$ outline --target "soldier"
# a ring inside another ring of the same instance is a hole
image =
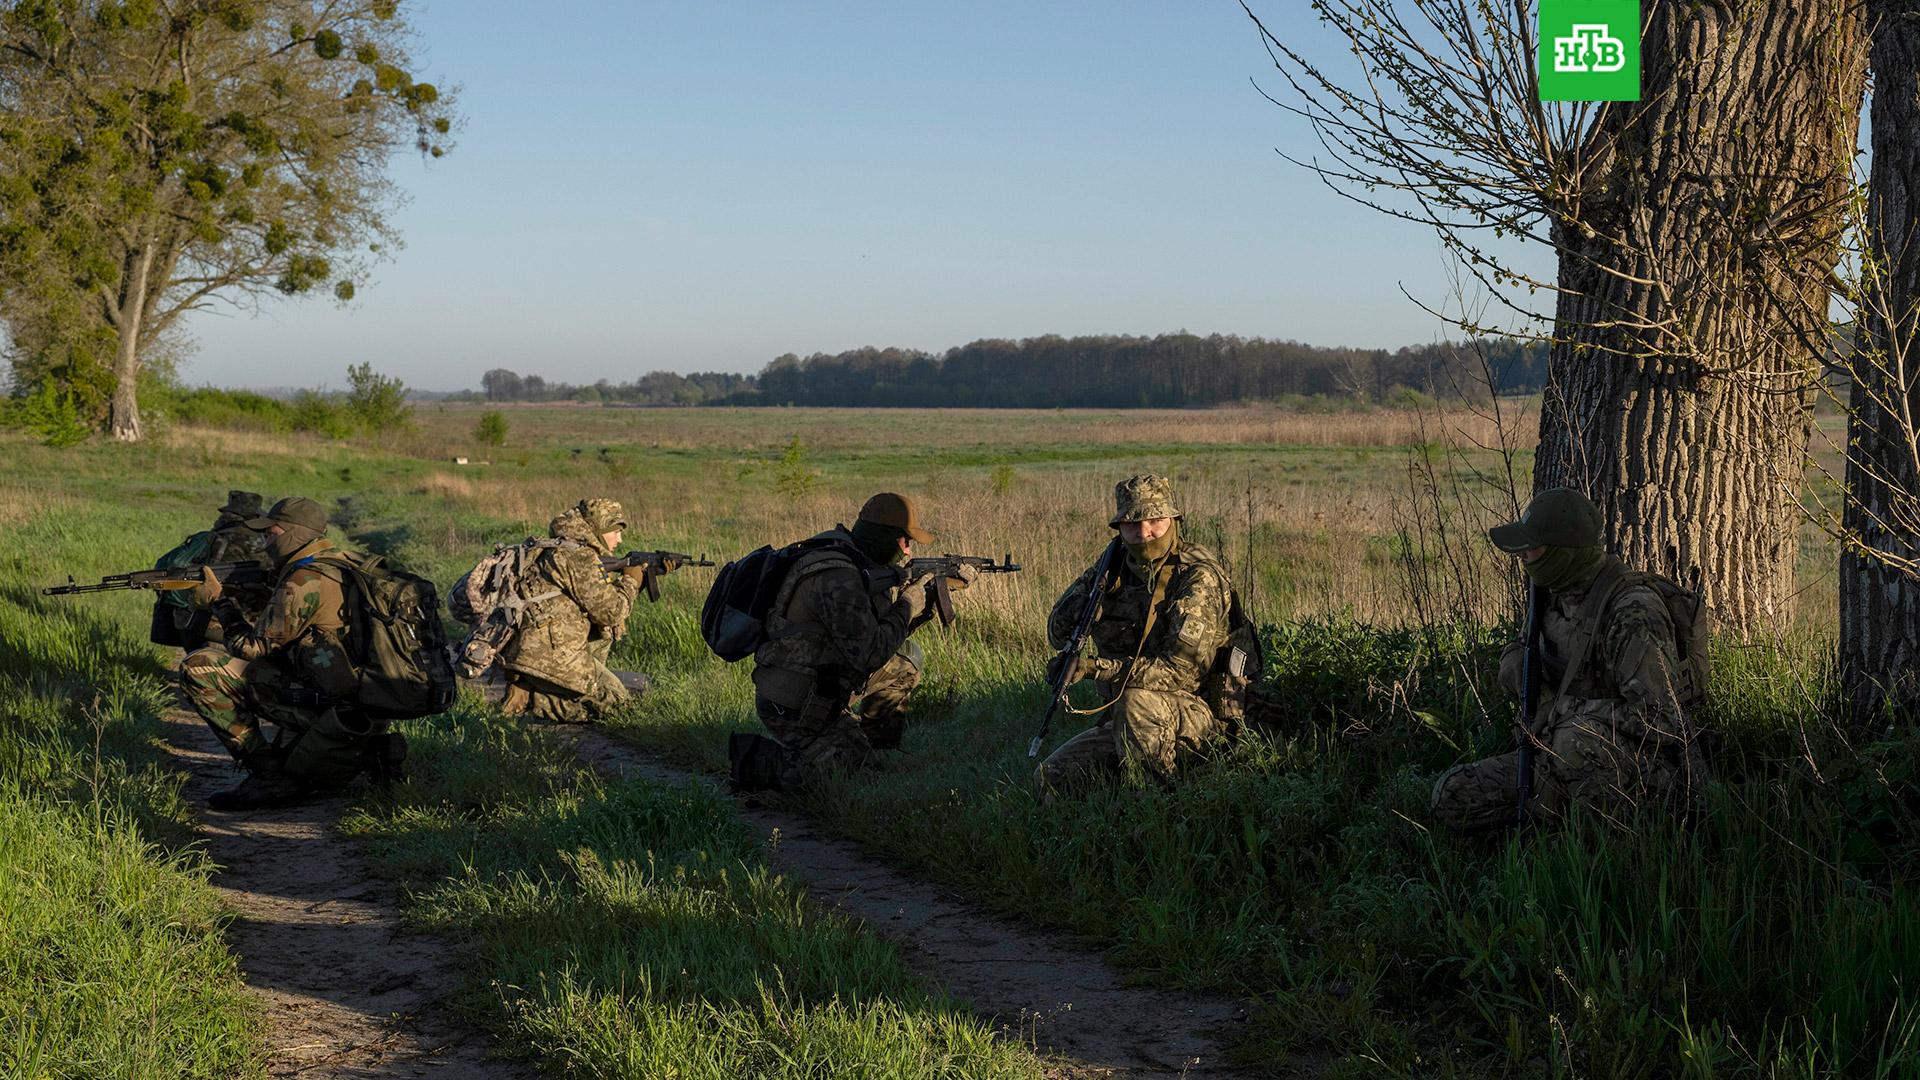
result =
[[[791,786],[819,767],[859,768],[871,762],[874,750],[898,748],[906,724],[909,693],[921,681],[922,652],[908,637],[929,619],[929,590],[920,579],[905,582],[894,568],[910,557],[913,544],[930,542],[934,535],[922,527],[915,503],[904,495],[882,492],[867,500],[850,530],[841,524],[806,543],[819,545],[791,565],[775,596],[766,621],[766,640],[755,652],[756,714],[783,749],[763,776],[736,754],[733,776],[737,787]],[[977,575],[972,567],[961,567],[954,585],[963,588]]]
[[[213,809],[238,810],[296,803],[318,788],[344,783],[360,771],[377,736],[381,764],[397,768],[405,742],[354,711],[351,700],[358,688],[349,646],[341,553],[325,537],[327,522],[324,508],[314,500],[290,496],[246,524],[267,537],[266,556],[280,574],[261,617],[250,627],[209,570],[191,596],[196,607],[209,608],[228,629],[227,640],[189,653],[181,669],[181,684],[186,697],[249,775],[240,784],[208,799]],[[260,730],[261,720],[274,722],[280,734],[270,743]]]
[[[1227,572],[1210,550],[1182,536],[1168,478],[1140,474],[1115,485],[1116,512],[1110,522],[1125,546],[1125,567],[1116,574],[1089,630],[1097,655],[1055,658],[1073,665],[1066,683],[1093,679],[1102,700],[1097,724],[1062,744],[1040,766],[1036,777],[1043,791],[1078,773],[1138,769],[1162,781],[1172,778],[1182,752],[1196,751],[1225,732],[1225,723],[1206,699],[1208,677],[1231,632],[1232,590]],[[1095,581],[1095,568],[1088,568],[1054,605],[1047,627],[1051,647],[1064,650]]]
[[[1557,487],[1536,494],[1519,521],[1490,529],[1492,543],[1518,558],[1530,583],[1547,591],[1539,653],[1542,697],[1532,732],[1515,732],[1536,749],[1527,814],[1553,821],[1575,806],[1613,820],[1649,801],[1692,794],[1705,772],[1682,701],[1693,696],[1691,669],[1684,668],[1669,607],[1652,585],[1603,551],[1601,512],[1584,494]],[[1516,824],[1518,751],[1451,768],[1440,776],[1431,795],[1434,817],[1457,832],[1479,832]],[[1516,639],[1503,653],[1499,681],[1515,698],[1520,697],[1525,643]]]
[[[226,503],[205,536],[204,547],[197,548],[192,561],[205,564],[266,561],[267,538],[263,532],[248,526],[247,521],[261,517],[263,504],[260,494],[230,489]],[[155,601],[163,607],[161,615],[173,623],[180,646],[190,653],[206,643],[224,641],[224,627],[210,612],[194,609],[184,598],[165,592]],[[224,591],[244,620],[239,627],[251,626],[264,610],[272,586],[264,583],[258,585],[230,586]],[[179,551],[194,543],[193,537]]]
[[[520,594],[528,601],[517,632],[501,652],[501,666],[510,682],[501,711],[511,715],[526,715],[548,722],[588,722],[631,700],[634,691],[608,666],[612,645],[623,634],[635,599],[644,584],[647,566],[629,566],[610,578],[599,560],[620,545],[626,525],[622,505],[609,499],[587,499],[552,520],[549,533],[562,543],[540,549],[521,579]]]

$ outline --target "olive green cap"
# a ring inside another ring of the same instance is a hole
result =
[[[902,494],[884,492],[872,496],[862,507],[856,520],[897,529],[916,543],[930,543],[934,538],[934,534],[924,528],[914,501]]]
[[[1489,537],[1495,546],[1508,553],[1519,553],[1538,547],[1557,547],[1574,548],[1598,546],[1602,541],[1602,518],[1598,507],[1585,495],[1573,489],[1558,487],[1539,491],[1529,503],[1518,521],[1490,528]]]
[[[297,525],[308,529],[317,534],[324,534],[328,527],[328,518],[326,510],[320,503],[306,497],[292,496],[280,500],[263,516],[251,518],[242,523],[251,529],[263,530],[273,525]]]
[[[1117,528],[1122,523],[1168,518],[1178,518],[1183,515],[1174,506],[1170,479],[1154,474],[1144,474],[1131,477],[1115,486],[1115,512],[1109,526]]]

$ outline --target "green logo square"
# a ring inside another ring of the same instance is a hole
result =
[[[1641,21],[1639,0],[1539,0],[1537,67],[1541,101],[1638,101],[1641,95],[1640,76]]]

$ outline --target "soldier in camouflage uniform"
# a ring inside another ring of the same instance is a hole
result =
[[[263,500],[258,493],[230,489],[227,500],[209,531],[208,546],[200,561],[210,564],[258,561],[267,561],[265,532],[249,527],[247,521],[263,516]],[[220,620],[209,612],[196,610],[189,604],[169,604],[167,613],[178,629],[182,647],[189,653],[205,644],[225,641],[225,632]],[[238,624],[241,629],[254,624],[263,612],[272,590],[270,583],[256,585],[232,586],[223,590],[243,620]]]
[[[931,542],[933,535],[922,527],[916,505],[904,495],[883,492],[865,502],[851,530],[841,525],[814,538],[826,542],[791,566],[769,611],[766,640],[754,653],[757,716],[784,749],[783,776],[768,786],[786,786],[801,782],[809,771],[824,767],[855,769],[872,762],[874,750],[898,748],[906,724],[909,694],[921,679],[922,652],[908,637],[929,619],[929,590],[922,580],[902,581],[894,568],[910,557],[913,544]],[[964,589],[976,572],[965,566],[953,586]],[[742,763],[735,761],[737,785]]]
[[[1126,547],[1126,563],[1100,604],[1089,632],[1096,656],[1069,657],[1068,684],[1092,678],[1102,700],[1096,725],[1067,741],[1044,761],[1036,774],[1043,791],[1079,773],[1139,770],[1161,780],[1171,779],[1182,753],[1197,750],[1224,733],[1225,725],[1203,699],[1203,683],[1230,631],[1231,589],[1229,576],[1212,551],[1182,536],[1169,480],[1159,475],[1138,475],[1115,486],[1116,512],[1110,522]],[[1048,639],[1055,650],[1065,648],[1095,580],[1095,568],[1088,568],[1056,603],[1048,621]]]
[[[370,739],[399,740],[352,709],[352,698],[359,688],[348,640],[347,600],[338,550],[326,539],[325,509],[311,499],[293,497],[281,500],[266,514],[246,522],[267,537],[267,557],[280,573],[261,618],[251,628],[210,571],[192,594],[195,607],[210,608],[229,629],[226,642],[195,650],[185,658],[180,677],[185,696],[249,775],[241,784],[208,800],[214,809],[247,809],[297,802],[317,788],[344,783],[360,771]],[[280,731],[270,743],[259,724],[270,720]],[[391,751],[396,761],[405,744],[396,742]]]
[[[618,575],[609,575],[599,560],[619,546],[627,523],[620,503],[606,499],[587,499],[552,520],[549,534],[563,543],[542,549],[523,575],[519,591],[528,602],[518,632],[502,651],[501,665],[510,683],[502,711],[550,722],[587,722],[632,699],[630,688],[607,666],[613,643],[624,634],[632,605],[645,581],[646,566],[625,567]]]
[[[1515,735],[1532,741],[1536,751],[1528,809],[1529,817],[1553,822],[1573,808],[1617,821],[1637,806],[1671,799],[1686,802],[1704,777],[1704,766],[1675,682],[1680,666],[1675,629],[1665,603],[1650,586],[1630,581],[1617,587],[1596,617],[1585,611],[1591,589],[1608,590],[1624,568],[1604,553],[1600,510],[1580,492],[1558,487],[1537,494],[1519,521],[1489,531],[1495,545],[1519,558],[1530,582],[1549,591],[1541,633],[1541,696],[1533,731]],[[1477,832],[1512,826],[1516,821],[1518,751],[1451,768],[1439,777],[1431,797],[1435,818],[1458,832]],[[1503,653],[1499,681],[1515,698],[1520,697],[1525,643],[1516,639]],[[1564,695],[1558,692],[1584,629],[1591,641]]]

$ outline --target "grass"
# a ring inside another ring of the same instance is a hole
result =
[[[1915,739],[1848,748],[1823,728],[1831,553],[1811,533],[1802,548],[1803,619],[1781,642],[1725,650],[1707,723],[1721,741],[1706,814],[1698,821],[1647,820],[1634,835],[1584,826],[1519,844],[1458,843],[1428,829],[1425,799],[1439,770],[1500,746],[1510,708],[1482,693],[1503,632],[1499,590],[1488,589],[1476,625],[1419,628],[1401,582],[1408,459],[1424,449],[1400,416],[1294,417],[1263,410],[1121,414],[510,408],[508,445],[479,456],[466,443],[477,409],[425,407],[415,432],[375,447],[183,429],[153,448],[47,451],[15,443],[28,468],[64,478],[57,492],[0,479],[0,513],[139,530],[147,515],[170,515],[149,546],[163,551],[232,483],[332,499],[355,537],[449,583],[493,542],[522,538],[575,498],[611,494],[628,506],[630,544],[728,556],[848,519],[865,495],[886,486],[924,497],[940,550],[1012,554],[1029,569],[978,584],[953,629],[924,631],[929,666],[905,747],[882,771],[815,790],[802,803],[831,829],[1008,912],[1100,944],[1147,981],[1245,994],[1256,1005],[1243,1055],[1255,1065],[1307,1050],[1344,1076],[1911,1076],[1920,1057],[1920,1000],[1909,984],[1920,928],[1911,877],[1920,849],[1920,748]],[[396,804],[367,803],[353,823],[431,923],[471,943],[469,1015],[579,1072],[655,1069],[672,1056],[721,1053],[702,1069],[779,1070],[890,1046],[919,1073],[1032,1067],[993,1058],[959,1014],[803,907],[743,848],[723,804],[582,780],[539,741],[468,708],[448,723],[415,726],[429,766]],[[1267,629],[1279,726],[1201,764],[1171,791],[1108,784],[1044,807],[1031,795],[1023,750],[1039,711],[1043,612],[1103,542],[1109,485],[1145,468],[1173,473],[1191,532],[1224,552]],[[615,662],[654,675],[657,689],[613,728],[618,735],[696,768],[719,768],[725,732],[752,726],[746,667],[717,664],[701,648],[695,618],[707,577],[693,570],[668,580],[662,604],[641,604]],[[130,626],[139,606],[99,597],[92,608]],[[75,573],[125,568],[82,547]],[[12,551],[60,542],[29,528]],[[490,457],[492,465],[454,468],[452,454]],[[3,580],[54,570],[38,557]],[[713,1026],[737,1033],[716,1047],[698,1033]]]

